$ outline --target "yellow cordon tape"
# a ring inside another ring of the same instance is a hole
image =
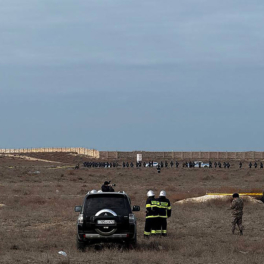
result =
[[[263,196],[263,193],[239,193],[239,195],[244,196]],[[206,193],[206,195],[218,195],[227,196],[231,196],[234,194],[226,193]]]

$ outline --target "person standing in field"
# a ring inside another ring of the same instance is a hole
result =
[[[170,200],[166,198],[166,193],[163,189],[160,193],[158,200],[159,202],[159,216],[157,224],[158,224],[158,227],[156,231],[156,234],[160,234],[163,236],[167,236],[167,218],[171,217],[171,207]]]
[[[156,198],[155,200],[155,195],[153,191],[151,190],[149,190],[147,194],[148,197],[146,203],[146,219],[145,224],[144,237],[149,239],[150,235],[156,235],[157,223],[159,215],[158,207],[159,205],[159,203]]]
[[[232,232],[234,235],[235,231],[236,225],[238,226],[240,233],[240,235],[243,235],[242,217],[243,215],[243,200],[240,198],[238,193],[234,193],[233,195],[233,199],[230,207],[232,211]]]

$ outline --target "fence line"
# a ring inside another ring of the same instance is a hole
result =
[[[136,154],[142,154],[143,160],[150,159],[174,159],[183,160],[187,159],[194,160],[220,160],[229,159],[238,160],[264,160],[264,152],[256,152],[252,151],[246,152],[172,152],[174,151],[168,152],[158,152],[136,151],[129,152],[107,151],[99,151],[100,158],[110,159],[109,158],[113,159],[117,159],[136,158]]]
[[[80,148],[25,148],[21,149],[0,149],[0,153],[5,154],[18,153],[16,154],[29,153],[43,153],[58,152],[69,153],[71,152],[83,155],[89,156],[95,158],[99,158],[99,151],[94,149]]]
[[[0,153],[5,154],[24,153],[57,152],[69,153],[71,152],[79,154],[88,156],[93,158],[112,159],[124,159],[131,158],[136,159],[136,154],[142,154],[143,160],[150,159],[175,159],[182,160],[186,159],[195,160],[222,160],[226,159],[241,160],[264,160],[264,152],[257,152],[253,151],[245,152],[173,152],[175,151],[167,152],[159,152],[137,151],[126,152],[118,151],[99,151],[94,149],[80,148],[24,148],[22,149],[0,149]]]

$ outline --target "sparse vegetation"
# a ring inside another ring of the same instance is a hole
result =
[[[154,168],[143,169],[103,168],[80,169],[76,172],[66,167],[54,169],[54,165],[45,163],[19,160],[19,166],[16,159],[1,158],[0,163],[1,174],[0,191],[0,204],[5,204],[0,209],[0,252],[1,256],[0,263],[95,263],[130,263],[242,263],[261,263],[264,257],[262,220],[264,205],[246,203],[243,221],[245,227],[244,236],[231,235],[230,223],[229,196],[224,200],[214,200],[199,204],[173,204],[175,201],[204,195],[208,192],[259,192],[263,191],[258,181],[262,181],[262,170],[253,170],[249,173],[247,168],[240,170],[231,167],[230,171],[209,169],[197,169],[190,170],[181,168],[163,169],[159,175]],[[105,180],[110,180],[118,185],[114,189],[127,191],[132,200],[132,205],[141,205],[141,211],[137,213],[138,223],[138,247],[132,250],[126,250],[117,246],[94,247],[88,248],[86,253],[78,252],[75,247],[76,223],[77,216],[73,207],[82,203],[83,196],[88,190],[99,189]],[[172,217],[168,221],[168,237],[148,240],[143,239],[146,193],[150,189],[154,189],[157,195],[161,189],[165,189],[172,203]],[[61,249],[68,254],[68,258],[57,254]],[[39,170],[41,174],[30,174],[26,172]],[[17,167],[10,170],[9,166]]]

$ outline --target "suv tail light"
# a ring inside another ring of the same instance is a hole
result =
[[[135,215],[133,214],[129,214],[129,224],[134,224],[135,222]]]
[[[83,214],[79,214],[78,219],[77,221],[78,225],[83,225]]]

